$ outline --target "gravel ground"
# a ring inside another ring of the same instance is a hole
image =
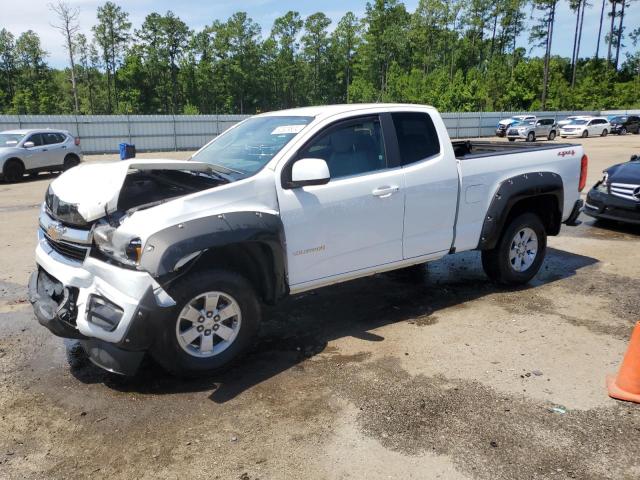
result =
[[[1,259],[0,284],[0,479],[76,478],[331,479],[436,478],[459,479],[589,478],[640,479],[640,406],[608,399],[603,376],[617,369],[635,321],[640,320],[640,229],[614,224],[601,225],[587,218],[579,228],[564,227],[560,236],[550,238],[548,258],[536,279],[528,287],[506,291],[485,281],[477,252],[462,253],[430,264],[425,272],[380,275],[291,297],[276,308],[267,308],[260,338],[248,357],[233,369],[209,379],[185,382],[166,375],[149,361],[136,378],[119,378],[89,365],[68,360],[64,343],[37,324],[26,299],[26,282],[33,265],[38,206],[52,177],[44,175],[17,185],[0,184]],[[640,152],[640,135],[589,139],[582,141],[590,158],[589,186],[605,167]],[[139,155],[150,158],[189,158],[189,151]],[[89,156],[88,161],[116,158],[112,156]]]

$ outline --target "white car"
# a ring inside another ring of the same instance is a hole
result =
[[[575,119],[572,122],[561,127],[560,131],[560,135],[562,138],[571,137],[580,137],[585,138],[589,136],[606,136],[611,130],[611,126],[607,119],[603,117],[595,117],[591,118]]]
[[[68,131],[45,129],[34,129],[24,130],[0,131],[0,171],[5,181],[14,182],[20,181],[25,173],[35,173],[43,171],[63,171],[79,164],[82,160],[83,156],[80,146],[80,139],[71,135]]]
[[[534,278],[545,258],[547,235],[558,235],[562,223],[574,225],[582,205],[579,193],[585,185],[588,160],[580,145],[450,141],[445,124],[436,109],[427,106],[394,104],[355,104],[301,108],[256,115],[230,128],[194,154],[191,160],[135,160],[80,165],[52,181],[40,212],[35,271],[29,280],[29,299],[39,322],[57,336],[79,339],[92,361],[106,369],[131,375],[147,352],[168,370],[180,374],[205,374],[224,367],[251,345],[260,323],[261,303],[274,304],[286,296],[437,259],[458,252],[480,249],[484,270],[493,281],[509,285],[520,285]]]
[[[561,127],[570,123],[574,121],[574,120],[591,118],[594,116],[590,115],[576,115],[572,116],[569,116],[564,119],[557,122],[557,126]]]

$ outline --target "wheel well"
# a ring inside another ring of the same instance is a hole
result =
[[[274,256],[269,247],[265,244],[258,242],[246,242],[217,247],[206,250],[196,261],[195,265],[191,266],[191,271],[199,271],[213,268],[230,270],[244,276],[253,286],[256,292],[265,303],[272,304],[283,294],[284,285],[279,285]]]
[[[69,154],[65,155],[65,160],[70,157],[74,159],[79,160],[79,156],[74,153],[67,153]]]
[[[11,162],[17,162],[22,165],[23,168],[25,168],[24,162],[19,158],[15,157],[14,157],[7,159],[4,164],[3,169],[4,171],[4,167]]]
[[[524,213],[534,213],[540,218],[548,235],[556,235],[559,233],[561,224],[561,212],[557,196],[549,194],[550,195],[542,195],[525,198],[520,200],[513,205],[504,224],[503,229],[510,223],[512,219]]]

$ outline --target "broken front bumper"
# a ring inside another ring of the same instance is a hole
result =
[[[57,336],[80,339],[93,362],[104,368],[121,373],[131,373],[131,356],[137,357],[136,369],[144,351],[154,342],[155,332],[160,331],[159,322],[163,322],[172,313],[175,302],[148,273],[119,267],[88,256],[82,262],[64,256],[53,249],[42,235],[36,249],[37,271],[32,274],[29,284],[29,298],[39,322]]]

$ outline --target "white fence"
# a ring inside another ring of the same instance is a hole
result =
[[[248,116],[244,115],[99,115],[84,116],[63,115],[0,115],[0,131],[23,128],[50,128],[68,130],[72,135],[80,137],[84,153],[100,153],[117,152],[119,143],[134,143],[139,151],[193,150],[199,148],[223,131]],[[538,116],[560,119],[572,114],[597,115],[601,113],[596,111],[580,112],[564,111],[562,112],[475,112],[443,113],[442,117],[452,138],[464,138],[492,136],[500,119],[519,114],[533,114]]]
[[[63,115],[0,115],[0,131],[12,129],[49,128],[67,130],[73,135],[81,138],[81,145],[84,153],[98,153],[117,152],[119,143],[125,142],[135,144],[138,151],[192,150],[200,147],[228,128],[246,117],[242,115],[100,115],[85,116]]]

